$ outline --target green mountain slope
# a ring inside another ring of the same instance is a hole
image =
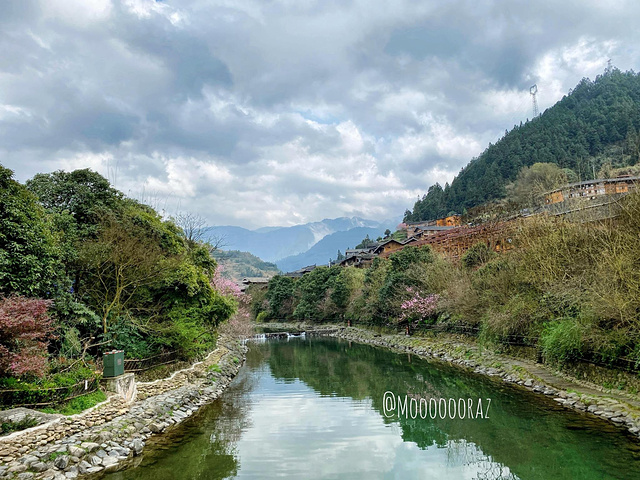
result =
[[[214,250],[213,256],[223,268],[222,275],[225,277],[235,281],[239,281],[246,277],[269,277],[279,273],[279,269],[275,264],[261,260],[260,258],[248,252],[244,252],[235,250]]]
[[[533,120],[515,127],[494,145],[490,144],[486,150],[461,170],[452,183],[443,188],[438,184],[431,186],[426,195],[415,203],[413,210],[405,212],[405,221],[431,220],[444,216],[453,211],[459,213],[490,200],[502,198],[506,195],[505,186],[514,180],[521,168],[538,162],[557,163],[560,167],[572,169],[580,179],[591,179],[601,166],[604,152],[610,151],[613,144],[620,145],[622,159],[631,164],[638,162],[640,144],[637,133],[640,128],[640,75],[631,71],[623,73],[615,68],[597,77],[595,81],[584,79],[555,105]],[[626,148],[626,158],[622,154]]]

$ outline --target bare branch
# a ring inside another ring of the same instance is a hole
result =
[[[205,232],[206,220],[199,215],[187,212],[181,212],[176,215],[174,220],[177,226],[181,228],[188,242],[197,243],[201,242]]]
[[[225,235],[215,235],[211,234],[213,235],[209,235],[206,243],[211,253],[216,250],[222,249],[228,246],[227,239]]]

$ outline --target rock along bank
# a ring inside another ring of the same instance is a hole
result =
[[[243,363],[247,348],[240,340],[222,335],[218,340],[216,349],[203,360],[186,369],[173,373],[170,377],[152,382],[138,384],[137,401],[127,405],[119,396],[112,396],[106,401],[89,410],[70,417],[61,416],[47,423],[0,438],[0,479],[29,479],[64,480],[122,468],[124,462],[141,453],[148,438],[184,421],[201,407],[217,398],[233,379]]]
[[[581,381],[560,372],[554,371],[544,365],[522,359],[494,353],[482,348],[473,342],[463,340],[459,338],[407,336],[400,334],[379,333],[365,328],[349,327],[327,324],[323,325],[299,323],[275,323],[257,325],[273,331],[284,331],[305,332],[307,336],[317,335],[328,336],[389,349],[396,352],[410,354],[456,365],[474,373],[500,378],[506,382],[518,385],[535,393],[548,396],[565,407],[598,416],[626,429],[635,436],[640,437],[640,400],[638,396],[604,389],[592,383]],[[280,336],[276,333],[265,336]]]

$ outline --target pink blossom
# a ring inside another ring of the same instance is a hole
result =
[[[412,287],[408,287],[407,292],[410,296],[410,298],[402,303],[401,306],[402,313],[400,319],[404,321],[412,321],[417,322],[435,314],[437,310],[437,304],[440,296],[436,294],[423,294]]]
[[[222,265],[218,265],[215,272],[214,276],[211,282],[212,287],[223,295],[228,296],[232,296],[239,299],[243,294],[238,285],[233,281],[222,276],[222,272],[224,271],[224,267]]]

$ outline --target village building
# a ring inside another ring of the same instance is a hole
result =
[[[386,254],[387,255],[399,250],[403,249],[403,243],[394,239],[392,239],[380,244],[374,251],[375,254],[378,255]]]
[[[268,277],[246,277],[242,279],[242,284],[247,285],[259,285],[268,284],[269,280],[273,277],[270,276]]]
[[[427,236],[434,235],[440,232],[458,228],[454,226],[443,226],[430,225],[426,226],[419,226],[414,228],[410,236],[408,231],[408,238],[414,238],[418,239]]]
[[[376,242],[369,246],[364,248],[360,248],[350,249],[345,250],[345,255],[346,257],[354,255],[358,255],[371,253],[378,247],[379,243]]]
[[[347,256],[341,261],[337,264],[342,267],[353,266],[357,268],[366,268],[370,266],[376,256],[375,254],[371,253],[361,253],[357,254],[354,254]]]
[[[244,292],[249,286],[254,285],[259,285],[265,287],[267,286],[272,277],[271,275],[267,277],[246,277],[241,280],[238,284],[241,292]]]
[[[588,180],[569,184],[555,190],[543,194],[545,205],[550,205],[566,201],[572,199],[594,199],[597,197],[605,195],[625,194],[635,189],[640,177],[622,176],[617,178]]]
[[[286,273],[282,276],[293,278],[299,278],[303,276],[304,274],[309,273],[315,269],[316,268],[317,268],[315,264],[313,265],[307,266],[295,271]]]
[[[419,222],[409,222],[402,224],[402,229],[407,232],[407,237],[410,238],[415,236],[420,237],[426,233],[424,232],[436,232],[461,226],[462,222],[460,215],[452,215],[450,216],[434,220]]]

